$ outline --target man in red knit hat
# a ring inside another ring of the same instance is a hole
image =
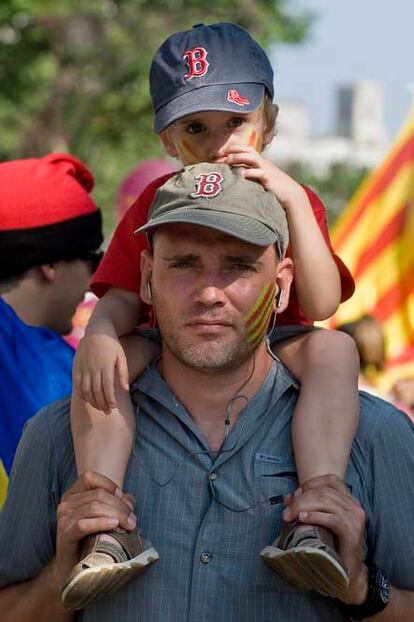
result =
[[[101,257],[100,247],[102,240],[101,213],[89,194],[94,184],[94,177],[82,162],[69,154],[52,154],[42,158],[10,161],[0,164],[0,504],[16,447],[26,420],[45,405],[71,392],[71,375],[74,350],[61,337],[71,329],[71,319],[88,286],[90,278]]]

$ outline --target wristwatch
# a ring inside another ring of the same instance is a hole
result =
[[[346,604],[341,601],[337,600],[338,607],[344,615],[353,620],[363,620],[376,614],[384,610],[389,603],[390,593],[390,583],[387,575],[384,570],[375,566],[373,563],[366,563],[368,570],[368,592],[367,597],[364,603],[357,605],[352,605]]]

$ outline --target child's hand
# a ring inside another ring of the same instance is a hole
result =
[[[129,391],[129,378],[127,360],[123,349],[117,337],[104,334],[88,334],[80,341],[74,361],[73,378],[74,388],[85,402],[89,403],[95,408],[102,411],[106,414],[110,414],[112,409],[116,407],[115,392],[115,374],[118,374],[121,387]]]
[[[243,165],[247,167],[243,172],[245,178],[259,181],[265,189],[272,193],[277,199],[285,210],[287,211],[299,201],[307,200],[305,192],[300,184],[299,184],[275,165],[261,156],[253,147],[240,144],[234,144],[225,149],[223,156],[219,161],[224,162],[230,165]]]

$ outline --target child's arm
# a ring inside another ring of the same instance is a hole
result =
[[[139,316],[142,309],[142,302],[137,294],[116,288],[110,288],[98,302],[87,325],[84,338],[80,342],[75,358],[73,376],[74,389],[84,401],[89,403],[97,409],[109,413],[116,405],[114,386],[114,377],[117,372],[121,386],[126,392],[129,387],[129,377],[127,361],[124,350],[119,341],[120,337],[133,331],[137,325]],[[137,376],[149,360],[145,359],[132,370]]]
[[[295,269],[295,285],[300,307],[308,318],[314,320],[321,320],[331,316],[336,311],[341,299],[341,284],[339,271],[316,220],[304,188],[273,164],[265,159],[253,148],[240,145],[232,145],[227,151],[225,162],[229,164],[243,164],[248,167],[244,173],[246,178],[259,181],[266,189],[274,194],[286,212],[289,228],[290,238]]]

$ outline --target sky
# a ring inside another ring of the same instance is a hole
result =
[[[385,126],[390,138],[395,137],[407,117],[413,97],[410,91],[414,86],[414,0],[393,0],[389,2],[382,0],[290,0],[293,9],[298,10],[302,8],[310,9],[317,14],[309,40],[304,44],[288,46],[275,46],[271,54],[275,75],[275,101],[292,100],[302,102],[309,107],[312,134],[325,134],[334,128],[335,87],[366,79],[380,81],[384,91]]]

